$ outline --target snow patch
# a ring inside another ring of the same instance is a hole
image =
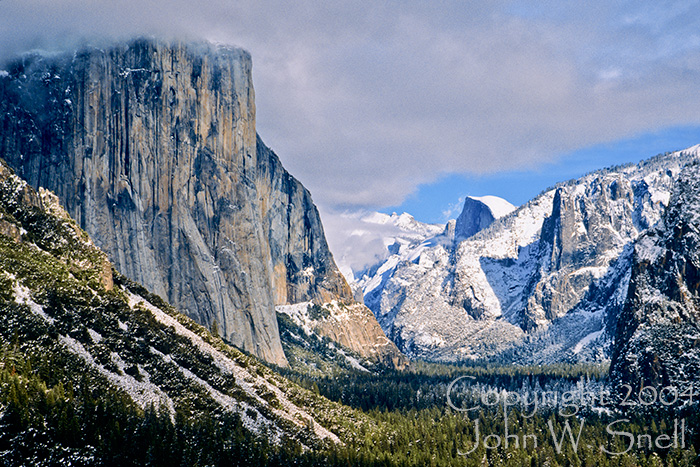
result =
[[[301,273],[302,276],[307,277],[314,277],[315,275],[315,268],[312,266],[308,266],[310,267],[305,268]]]
[[[16,282],[13,290],[16,303],[29,306],[30,310],[50,324],[54,324],[55,319],[46,314],[42,306],[41,306],[32,300],[30,290],[26,287]]]
[[[159,309],[143,298],[127,290],[129,304],[132,309],[137,306],[142,306],[150,312],[158,322],[166,326],[173,327],[176,333],[186,338],[203,353],[211,357],[214,363],[221,371],[234,376],[236,385],[261,404],[267,406],[275,415],[290,421],[296,425],[302,427],[306,425],[303,421],[311,424],[315,433],[319,438],[328,439],[336,443],[342,442],[337,436],[316,422],[311,415],[291,402],[279,388],[258,374],[253,374],[236,363],[230,358],[218,350],[195,333],[188,329],[172,316]],[[283,409],[273,407],[259,395],[256,386],[273,392]]]
[[[440,336],[436,335],[432,335],[421,333],[416,336],[414,342],[419,345],[423,347],[427,347],[431,348],[438,347],[442,347],[446,345],[445,340]]]
[[[342,350],[343,349],[338,348],[337,351],[346,358],[346,359],[354,369],[365,372],[370,372],[368,369],[361,365],[361,363],[355,358],[350,355],[349,355]]]
[[[275,308],[277,312],[285,314],[290,317],[293,322],[304,330],[308,336],[313,333],[313,329],[311,325],[311,320],[308,313],[308,308],[314,304],[310,301],[289,305],[276,306]]]
[[[150,346],[150,352],[155,355],[159,356],[165,362],[176,366],[178,370],[183,376],[201,387],[220,405],[229,411],[236,412],[240,414],[243,424],[248,430],[259,434],[262,425],[261,420],[265,418],[256,409],[242,401],[239,401],[213,388],[210,384],[176,362],[168,355],[166,355],[154,348]],[[252,410],[258,415],[255,417],[251,417],[248,412]],[[280,436],[280,432],[276,430],[275,437],[279,442]]]
[[[655,238],[648,236],[644,236],[635,244],[635,252],[640,262],[654,263],[659,257],[665,254],[665,249],[657,245]]]
[[[88,332],[93,342],[97,344],[98,343],[103,339],[102,335],[92,329],[88,328]]]
[[[126,373],[118,374],[111,372],[95,361],[93,357],[80,342],[68,336],[61,335],[59,339],[71,352],[80,357],[91,367],[95,369],[111,383],[125,391],[140,408],[146,409],[150,406],[159,407],[165,407],[168,411],[173,424],[175,420],[175,409],[172,399],[157,386],[149,382],[143,381],[139,381]],[[112,360],[122,370],[125,365],[121,358],[117,354],[113,353],[111,355]]]
[[[574,347],[572,351],[576,354],[580,353],[583,349],[586,346],[598,338],[603,334],[604,330],[601,330],[593,332],[589,334],[580,340]]]
[[[698,144],[678,152],[683,153],[685,153],[691,155],[700,156],[700,144]]]
[[[487,206],[496,220],[497,219],[506,216],[517,209],[517,207],[513,205],[505,199],[495,196],[487,195],[482,197],[470,196],[468,197],[472,199],[480,202]]]

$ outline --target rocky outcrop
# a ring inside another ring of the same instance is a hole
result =
[[[359,303],[349,304],[333,301],[328,303],[320,304],[309,302],[277,307],[277,311],[288,316],[299,327],[307,339],[315,335],[325,337],[373,363],[379,363],[396,368],[404,368],[407,364],[407,359],[385,335],[371,311],[365,306]],[[301,337],[294,335],[288,342],[298,341]],[[310,346],[307,341],[304,346]]]
[[[465,199],[462,211],[456,220],[454,237],[459,241],[468,238],[491,225],[494,220],[507,215],[516,208],[505,200],[494,196],[474,197],[469,196]]]
[[[684,390],[689,382],[697,382],[700,371],[700,166],[694,163],[683,171],[662,222],[644,234],[635,244],[627,299],[617,321],[610,374],[615,381],[629,384],[636,388],[641,384],[660,387],[673,385]]]
[[[455,237],[463,239],[471,236],[489,226],[495,219],[490,209],[483,203],[467,196],[464,203],[463,209],[460,215],[456,220],[455,231]]]
[[[336,307],[338,306],[328,307],[333,310],[328,318],[319,320],[314,328],[317,333],[334,341],[366,358],[397,368],[405,367],[407,362],[405,356],[399,352],[395,344],[386,337],[371,311],[364,305],[358,303],[347,306]]]
[[[618,172],[611,172],[592,179],[587,183],[558,188],[554,194],[552,212],[543,223],[538,248],[538,264],[528,288],[532,291],[527,301],[522,324],[525,329],[534,329],[564,315],[579,303],[593,283],[607,272],[611,261],[619,257],[624,247],[637,237],[649,224],[657,221],[664,207],[660,201],[650,205],[647,214],[652,217],[635,216],[636,207],[645,202],[644,195],[648,193],[633,178]],[[635,200],[635,185],[639,196]]]
[[[256,185],[259,198],[263,222],[262,229],[267,232],[273,272],[273,285],[275,305],[291,304],[311,300],[320,303],[326,303],[336,299],[349,304],[353,301],[353,295],[349,286],[337,268],[327,244],[319,214],[308,190],[284,169],[277,155],[258,138],[257,142],[258,164]]]
[[[2,273],[7,277],[12,278],[16,272],[12,268],[13,261],[21,262],[25,260],[18,251],[29,246],[32,252],[31,256],[35,260],[32,273],[39,277],[46,272],[41,268],[45,259],[42,255],[47,252],[55,259],[59,260],[65,268],[63,272],[82,279],[88,279],[92,285],[106,291],[113,290],[114,284],[112,265],[105,254],[97,248],[86,234],[59,204],[56,195],[43,188],[36,191],[17,175],[0,158],[0,238],[7,237],[17,244],[17,257],[4,257],[6,268]]]
[[[684,166],[698,158],[699,147],[659,156],[638,164],[601,170],[561,184],[543,193],[515,211],[494,221],[486,228],[464,239],[455,234],[455,243],[449,242],[449,232],[425,242],[409,256],[395,259],[394,268],[366,282],[375,286],[365,290],[365,301],[375,314],[387,335],[408,355],[427,359],[455,361],[477,358],[493,358],[505,362],[538,363],[600,359],[608,356],[619,313],[626,298],[632,247],[637,238],[661,219],[678,175]]]
[[[307,190],[284,170],[276,156],[257,138],[250,55],[243,50],[202,44],[172,44],[151,40],[139,40],[107,49],[87,48],[75,53],[48,57],[28,55],[11,64],[0,79],[0,151],[12,167],[34,187],[43,186],[55,192],[64,206],[124,274],[162,296],[204,325],[216,324],[230,342],[268,361],[284,365],[286,360],[280,342],[274,305],[310,300],[352,302],[352,293],[335,265],[327,247],[319,216]]]

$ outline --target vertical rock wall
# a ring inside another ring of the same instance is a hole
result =
[[[35,187],[42,186],[55,192],[70,213],[123,273],[166,298],[205,326],[217,322],[223,335],[233,343],[269,361],[286,364],[273,305],[320,298],[351,300],[350,290],[337,269],[326,244],[318,214],[307,191],[283,169],[276,156],[257,139],[250,55],[243,50],[209,45],[173,44],[144,39],[106,49],[88,48],[71,55],[27,56],[11,65],[0,81],[0,155]]]
[[[669,205],[661,221],[642,235],[635,245],[632,257],[630,285],[624,306],[617,320],[612,352],[611,375],[614,383],[631,385],[634,389],[647,385],[657,388],[673,386],[683,393],[691,384],[696,384],[700,374],[700,230],[700,164],[690,165],[682,172]]]

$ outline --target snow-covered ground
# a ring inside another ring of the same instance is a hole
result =
[[[157,321],[167,326],[174,328],[177,333],[187,339],[204,354],[210,356],[218,369],[235,377],[236,384],[250,397],[266,407],[278,416],[287,420],[301,427],[311,424],[316,435],[323,439],[329,439],[334,442],[340,442],[337,436],[317,423],[308,412],[292,403],[282,391],[263,377],[244,368],[210,344],[197,334],[189,330],[176,319],[153,305],[141,297],[129,292],[129,303],[132,308],[141,306],[151,312]],[[248,427],[254,430],[259,429],[260,421],[264,418],[261,413],[253,419],[248,413],[250,406],[223,394],[212,387],[185,368],[181,367],[178,369],[189,379],[193,380],[206,389],[216,401],[228,410],[235,411],[240,414]],[[259,393],[261,387],[274,394],[281,405],[281,409],[270,405]]]

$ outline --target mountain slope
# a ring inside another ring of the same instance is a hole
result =
[[[284,382],[250,358],[228,346],[136,284],[113,272],[105,256],[61,209],[55,196],[45,190],[39,195],[0,162],[0,211],[5,229],[12,224],[20,235],[0,237],[0,274],[3,284],[3,342],[16,341],[18,346],[28,354],[45,352],[67,360],[77,375],[80,368],[101,385],[107,385],[125,393],[143,410],[152,405],[166,412],[173,420],[178,410],[192,413],[217,408],[238,413],[247,428],[257,432],[265,425],[279,436],[294,430],[294,425],[303,430],[311,416],[293,403],[278,385]],[[337,437],[318,425],[314,430],[319,437],[337,441]]]
[[[207,328],[216,323],[227,341],[275,364],[286,365],[274,306],[308,301],[352,303],[352,292],[331,258],[318,213],[308,191],[283,168],[277,156],[256,136],[254,95],[249,54],[243,50],[206,44],[169,43],[144,39],[104,49],[87,48],[71,53],[48,56],[30,54],[8,65],[8,71],[0,77],[0,147],[8,163],[35,188],[42,186],[54,191],[68,211],[122,273],[164,297]]]
[[[683,167],[698,157],[698,146],[688,150],[656,157],[639,164],[602,170],[556,186],[467,239],[453,243],[448,236],[438,237],[410,259],[399,264],[384,279],[379,296],[367,302],[387,334],[406,354],[422,358],[451,361],[475,358],[496,358],[509,361],[539,362],[604,358],[612,335],[606,331],[608,316],[617,313],[626,298],[630,247],[641,233],[658,222],[667,204],[676,178]]]
[[[373,213],[362,217],[359,229],[366,245],[381,245],[379,251],[372,261],[361,268],[352,271],[353,279],[352,286],[356,289],[356,293],[362,295],[364,303],[371,309],[376,309],[374,302],[379,297],[385,281],[391,274],[395,267],[406,258],[412,256],[418,251],[425,247],[425,242],[443,232],[445,227],[437,224],[427,224],[417,221],[407,213],[387,215],[382,213]],[[376,315],[385,334],[387,330],[380,315]],[[348,250],[347,255],[352,257],[356,253]],[[358,248],[357,242],[347,242]]]
[[[308,348],[308,343],[320,338],[326,338],[342,346],[336,353],[351,364],[355,369],[366,369],[354,364],[354,357],[349,356],[344,352],[348,350],[364,359],[369,360],[369,365],[380,363],[388,367],[402,369],[407,366],[407,359],[397,349],[395,344],[387,338],[370,309],[360,303],[346,304],[335,301],[323,304],[307,302],[277,307],[278,313],[285,315],[298,327],[300,332],[288,341],[283,340],[284,344],[300,343]],[[329,353],[326,349],[321,353]],[[336,346],[331,345],[331,350]]]
[[[15,466],[47,457],[49,465],[92,465],[107,462],[105,455],[114,456],[113,464],[135,463],[145,453],[111,444],[120,440],[146,443],[150,447],[163,443],[162,461],[201,463],[184,455],[188,452],[226,465],[225,458],[248,465],[263,465],[271,454],[279,451],[295,458],[307,448],[317,449],[353,440],[358,428],[371,433],[375,423],[357,412],[307,392],[221,340],[174,309],[157,296],[113,270],[106,257],[60,206],[56,196],[45,190],[37,193],[0,161],[0,459]]]
[[[700,166],[696,163],[684,169],[675,188],[669,206],[660,222],[641,237],[635,244],[631,264],[631,274],[626,302],[617,322],[612,356],[611,373],[614,379],[637,387],[641,385],[674,386],[683,391],[700,376],[700,230]]]

